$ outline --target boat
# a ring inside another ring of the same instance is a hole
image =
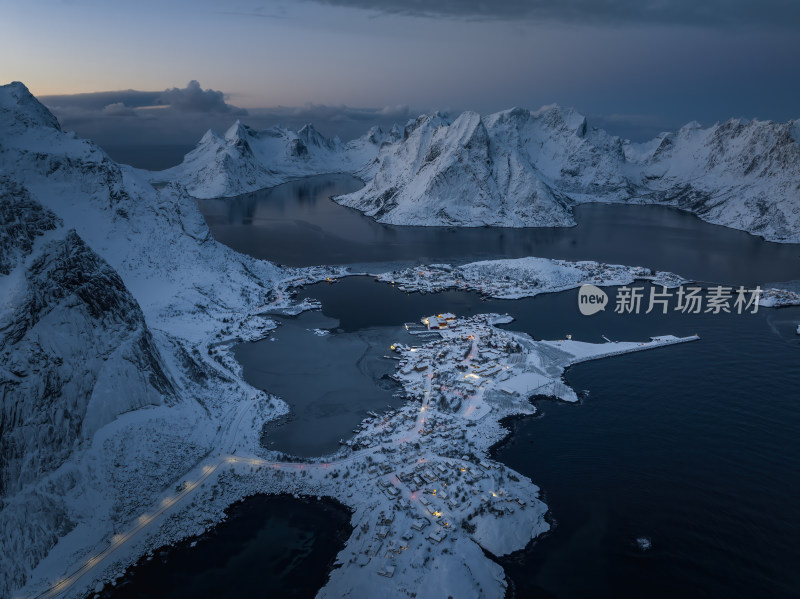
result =
[[[800,335],[800,324],[797,325],[796,333],[799,335]]]

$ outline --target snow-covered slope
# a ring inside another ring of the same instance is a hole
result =
[[[671,205],[690,211],[710,222],[748,231],[774,241],[800,242],[800,121],[781,122],[732,120],[704,129],[695,123],[685,126],[676,133],[667,133],[646,144],[626,144],[625,152],[629,160],[637,166],[639,176],[638,187],[642,201]]]
[[[438,292],[448,289],[465,289],[478,291],[483,295],[504,299],[517,299],[576,288],[587,283],[600,286],[626,285],[638,280],[647,280],[666,287],[676,287],[687,281],[676,274],[647,268],[605,264],[592,261],[573,262],[535,257],[493,260],[468,263],[463,265],[435,264],[410,267],[377,275],[376,279],[396,285],[401,290],[409,291]]]
[[[9,289],[0,319],[0,384],[3,390],[0,417],[0,495],[10,495],[65,462],[78,440],[90,439],[97,430],[120,414],[147,405],[157,405],[174,397],[173,387],[139,307],[113,269],[84,243],[74,231],[61,228],[45,236],[41,229],[33,233],[40,238],[31,246],[17,247],[17,254],[29,254],[10,274]],[[11,211],[43,211],[18,190],[3,190],[0,212],[0,238],[11,243],[31,239],[12,234],[13,222],[7,218]]]
[[[465,112],[451,122],[439,115],[421,117],[407,127],[402,142],[385,148],[380,152],[375,176],[363,189],[338,199],[343,204],[360,209],[382,222],[397,224],[477,226],[481,225],[560,226],[573,224],[569,206],[574,202],[567,194],[613,199],[623,198],[626,186],[618,166],[623,157],[621,142],[599,131],[588,131],[584,118],[574,112],[551,106],[535,112],[514,109],[482,118],[477,113]]]
[[[588,126],[586,119],[572,110],[549,106],[534,112],[517,108],[483,117],[467,111],[451,122],[438,115],[420,117],[406,127],[403,141],[383,146],[373,166],[374,176],[361,190],[337,199],[341,204],[359,209],[381,222],[406,225],[509,226],[562,226],[574,224],[571,211],[575,204],[592,201],[609,202],[625,201],[673,205],[695,213],[705,220],[749,231],[775,241],[800,242],[800,123],[744,122],[734,120],[705,129],[690,125],[673,134],[665,134],[647,144],[633,144]]]
[[[553,105],[534,111],[516,108],[485,116],[466,111],[453,120],[438,113],[418,117],[401,130],[395,126],[388,134],[377,128],[348,143],[326,139],[308,124],[296,133],[277,127],[259,132],[236,122],[223,137],[210,130],[180,166],[146,176],[155,183],[173,181],[181,184],[196,198],[228,197],[305,176],[333,172],[350,172],[367,181],[364,188],[336,200],[388,224],[435,226],[573,226],[572,207],[583,202],[628,202],[665,204],[692,212],[710,222],[748,231],[774,241],[800,242],[800,120],[783,123],[733,120],[704,129],[694,123],[641,144],[631,143],[588,125],[586,118],[573,110]]]
[[[115,164],[97,145],[62,131],[56,119],[19,82],[0,87],[0,598],[21,585],[58,541],[62,568],[74,559],[73,548],[91,546],[142,511],[157,494],[211,450],[218,432],[237,412],[267,399],[204,357],[207,344],[230,320],[246,317],[262,305],[279,271],[274,265],[240,255],[214,242],[191,197],[174,185],[157,192],[135,169]],[[257,438],[258,424],[240,434]]]
[[[141,175],[141,171],[114,162],[94,143],[61,131],[57,122],[20,83],[0,87],[0,167],[9,179],[26,188],[31,197],[58,216],[66,228],[74,228],[79,236],[117,271],[150,320],[175,322],[170,315],[181,310],[202,314],[263,298],[264,284],[269,284],[279,271],[273,264],[243,256],[214,241],[193,200],[179,186],[169,185],[158,193]],[[194,337],[199,338],[208,331],[197,329]]]
[[[279,184],[298,177],[333,172],[358,172],[367,167],[375,158],[382,143],[392,138],[390,134],[386,134],[376,127],[360,138],[344,144],[337,138],[331,140],[324,137],[310,123],[296,132],[279,127],[257,131],[237,121],[222,137],[211,129],[205,134],[195,149],[186,156],[182,164],[167,170],[148,175],[154,183],[172,181],[182,184],[194,196],[200,198],[228,197]]]

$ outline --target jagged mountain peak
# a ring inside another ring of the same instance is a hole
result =
[[[777,241],[797,240],[800,220],[800,145],[800,128],[795,120],[783,124],[766,121],[734,119],[705,128],[693,121],[674,133],[665,133],[646,143],[631,143],[588,125],[586,117],[573,109],[551,104],[534,111],[514,108],[482,117],[473,112],[464,112],[452,121],[426,114],[407,124],[402,141],[383,147],[370,172],[375,174],[363,189],[336,200],[390,224],[541,226],[572,224],[571,206],[588,201],[644,201],[673,205],[696,212],[706,219],[758,233]]]
[[[76,546],[69,538],[67,552],[83,553],[112,534],[112,525],[127,521],[178,475],[194,467],[200,455],[194,451],[213,437],[212,419],[219,413],[214,402],[252,398],[250,392],[215,386],[215,374],[205,375],[197,348],[219,330],[229,315],[250,313],[264,302],[264,294],[279,272],[273,264],[240,255],[214,241],[194,201],[174,185],[156,191],[138,170],[114,163],[96,144],[60,130],[57,121],[20,83],[0,87],[0,432],[0,597],[36,595],[20,589],[39,562],[74,527],[80,527]],[[226,147],[205,145],[204,159],[225,153]],[[148,477],[141,477],[139,464],[148,463]],[[126,466],[128,456],[136,469]]]
[[[407,123],[404,129],[403,137],[407,138],[416,130],[418,130],[424,127],[431,129],[435,129],[439,127],[449,125],[452,121],[448,116],[439,111],[429,114],[423,114],[414,119],[410,119]]]
[[[387,137],[386,133],[380,128],[382,127],[376,125],[370,128],[361,138],[361,139],[373,144],[379,145],[385,141],[386,141]]]
[[[315,136],[322,136],[316,129],[313,124],[309,122],[305,124],[299,129],[297,131],[298,136],[306,137]]]
[[[370,142],[369,135],[344,144],[338,138],[330,139],[322,135],[310,122],[296,131],[277,126],[262,130],[255,130],[237,120],[221,138],[212,131],[207,132],[196,147],[185,156],[182,164],[162,172],[149,174],[149,180],[157,184],[172,181],[182,184],[193,196],[198,198],[229,197],[282,183],[295,178],[309,175],[336,172],[358,173],[373,161],[383,140],[376,138]]]
[[[215,130],[209,128],[200,140],[199,144],[203,145],[210,144],[217,144],[222,142],[224,138],[218,134]]]
[[[572,107],[564,107],[555,103],[540,107],[537,111],[532,111],[533,115],[539,118],[551,119],[561,121],[569,127],[573,129],[582,125],[586,118],[585,116]]]
[[[41,126],[55,129],[61,131],[60,125],[56,117],[34,97],[23,83],[16,81],[0,87],[0,126],[4,130]]]
[[[437,130],[443,136],[447,137],[449,144],[455,144],[469,149],[475,146],[475,144],[484,145],[488,144],[488,134],[481,115],[476,112],[469,111],[465,111],[449,124]]]
[[[237,119],[226,132],[224,136],[226,140],[231,141],[235,141],[243,139],[246,139],[251,130],[248,126],[243,124],[240,120]]]
[[[507,126],[519,129],[533,124],[557,131],[563,131],[575,134],[580,137],[586,136],[588,125],[586,117],[574,109],[556,104],[549,104],[542,107],[535,111],[517,107],[498,112],[484,117],[488,127]]]
[[[307,123],[297,131],[296,136],[307,146],[314,146],[328,150],[334,150],[337,144],[337,141],[329,139],[323,135],[316,129],[312,123]]]
[[[366,187],[337,201],[361,210],[383,222],[394,224],[552,226],[572,224],[571,206],[589,201],[632,201],[671,204],[695,212],[710,220],[761,233],[770,240],[787,241],[798,239],[800,159],[800,123],[733,119],[704,128],[697,121],[643,143],[632,143],[590,125],[584,115],[572,108],[552,104],[533,110],[517,107],[484,116],[470,110],[453,117],[438,111],[409,120],[402,130],[395,125],[387,136],[377,128],[346,144],[328,140],[309,124],[296,133],[281,129],[236,134],[243,140],[242,148],[228,147],[222,152],[193,155],[194,163],[176,167],[174,180],[181,180],[196,197],[230,196],[283,182],[295,177],[330,172],[352,172],[366,181]],[[725,210],[727,204],[736,204],[736,209]]]
[[[390,130],[389,137],[391,141],[397,141],[402,138],[403,132],[399,125],[395,123]]]

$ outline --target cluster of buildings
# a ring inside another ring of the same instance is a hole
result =
[[[480,315],[465,320],[448,313],[422,318],[420,331],[436,333],[427,344],[412,347],[396,343],[392,348],[400,358],[395,378],[401,383],[410,401],[402,407],[381,413],[369,412],[350,441],[341,441],[356,453],[369,456],[357,461],[358,477],[371,481],[371,494],[380,497],[379,507],[366,517],[361,529],[357,529],[360,545],[353,558],[362,567],[379,562],[376,573],[383,577],[393,577],[399,568],[411,567],[415,558],[433,548],[440,549],[460,536],[479,534],[482,521],[485,529],[494,529],[496,525],[488,522],[514,515],[536,521],[542,517],[543,505],[530,495],[530,487],[501,465],[484,457],[492,439],[484,436],[475,416],[490,412],[483,399],[483,390],[518,365],[524,366],[523,348],[511,333],[496,328],[492,325],[505,319],[496,315]],[[530,514],[521,513],[530,507]]]
[[[429,447],[419,451],[413,443],[392,451],[382,451],[371,454],[365,475],[382,499],[369,509],[356,533],[358,542],[352,561],[362,567],[370,565],[378,576],[393,578],[396,571],[423,565],[418,558],[437,553],[461,535],[473,535],[481,524],[514,515],[521,516],[524,509],[530,509],[529,519],[538,519],[543,511],[537,500],[523,497],[520,487],[510,492],[506,487],[514,478],[503,466],[468,454],[457,457],[443,457]]]
[[[501,424],[505,417],[536,412],[528,399],[534,392],[551,394],[575,402],[575,393],[560,381],[565,366],[580,361],[697,339],[666,336],[649,342],[585,343],[571,340],[535,341],[526,335],[495,327],[511,318],[490,313],[457,319],[453,314],[437,314],[408,325],[421,341],[416,347],[397,343],[391,347],[398,361],[394,375],[409,400],[401,407],[380,413],[370,411],[335,457],[319,463],[277,464],[286,478],[270,477],[274,484],[304,494],[335,496],[352,508],[353,533],[337,558],[338,563],[321,597],[400,595],[404,596],[502,596],[506,580],[488,554],[499,556],[523,549],[535,537],[550,528],[538,488],[526,477],[489,458],[491,448],[509,433]]]

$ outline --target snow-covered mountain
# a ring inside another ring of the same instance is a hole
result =
[[[337,138],[329,139],[320,134],[310,123],[296,132],[280,127],[257,131],[237,121],[222,137],[210,129],[195,148],[186,157],[181,165],[150,175],[152,182],[174,181],[181,184],[196,198],[228,197],[283,183],[289,180],[310,175],[337,172],[357,173],[363,170],[374,160],[382,144],[392,139],[392,133],[387,134],[375,126],[360,138],[344,143]]]
[[[349,459],[342,477],[329,473],[327,461],[314,468],[277,469],[276,456],[258,445],[263,423],[287,411],[286,405],[244,384],[225,343],[261,336],[272,324],[261,314],[287,299],[282,281],[309,282],[343,274],[343,270],[286,269],[241,255],[213,241],[194,201],[181,185],[169,184],[157,191],[150,183],[154,175],[114,163],[97,145],[61,130],[58,121],[19,83],[0,87],[0,597],[36,596],[48,589],[81,597],[156,546],[200,532],[222,517],[222,510],[245,494],[268,491],[340,497],[373,530],[393,511],[373,478],[351,477]],[[788,197],[797,136],[781,137],[780,130],[722,134],[720,143],[682,131],[669,141],[635,146],[588,128],[583,117],[552,106],[536,113],[514,110],[483,118],[469,112],[452,122],[440,115],[426,116],[388,134],[375,130],[350,145],[325,139],[310,127],[272,135],[237,125],[224,138],[207,134],[186,174],[188,185],[263,186],[268,174],[280,180],[331,170],[335,163],[394,191],[372,207],[411,221],[422,212],[421,225],[450,217],[453,203],[480,218],[510,224],[521,215],[557,224],[569,223],[572,204],[588,200],[681,202],[685,195],[670,197],[682,168],[676,156],[718,148],[699,169],[736,184],[785,178]],[[495,516],[480,517],[425,560],[368,577],[354,556],[365,547],[361,532],[355,532],[322,596],[352,595],[368,587],[372,594],[405,593],[399,582],[434,597],[444,588],[470,589],[477,595],[501,596],[506,587],[501,569],[485,552],[502,555],[522,547],[547,527],[535,485],[502,468],[503,480],[527,494],[500,528],[492,528]],[[489,273],[524,278],[538,289],[541,277],[576,284],[587,275],[633,276],[638,271],[587,263],[575,265],[530,259],[510,265],[483,263],[463,266],[474,281]],[[466,427],[481,453],[507,433],[495,420],[482,417],[482,429]],[[760,155],[753,167],[734,157],[735,152]],[[436,194],[436,215],[418,199]],[[410,405],[400,419],[417,419],[417,407]],[[449,441],[433,454],[450,455]],[[430,551],[436,536],[420,542]],[[373,573],[386,562],[372,560]],[[456,187],[464,197],[448,195]]]
[[[0,319],[0,348],[3,395],[0,418],[0,495],[10,495],[65,462],[78,440],[90,439],[95,432],[120,414],[147,405],[157,405],[174,398],[173,386],[139,307],[116,272],[73,231],[54,226],[58,218],[29,197],[22,188],[6,186],[0,189],[0,237],[5,248],[10,246],[22,269],[3,267],[7,274],[14,272],[16,280],[7,281],[10,298]],[[30,214],[35,215],[30,228],[19,230]]]
[[[406,127],[403,141],[384,148],[378,157],[375,175],[361,190],[338,199],[341,203],[358,209],[382,222],[395,224],[476,226],[480,225],[561,226],[573,224],[570,208],[573,202],[568,194],[621,200],[625,195],[626,181],[617,166],[623,157],[622,142],[600,131],[587,130],[586,120],[575,112],[549,107],[535,113],[516,109],[483,118],[475,112],[465,112],[451,122],[439,114],[421,117]]]
[[[56,119],[19,82],[0,87],[0,598],[21,585],[58,541],[65,565],[73,559],[67,537],[92,546],[143,510],[157,493],[205,456],[232,406],[248,405],[265,397],[204,358],[205,343],[231,320],[256,311],[280,271],[274,265],[237,254],[213,240],[191,197],[174,185],[157,192],[137,170],[115,164],[97,145],[62,131]]]
[[[376,128],[350,143],[326,139],[308,124],[296,133],[277,127],[259,132],[236,122],[223,137],[210,130],[180,166],[147,176],[154,182],[174,181],[183,185],[195,198],[228,197],[300,177],[331,172],[350,172],[367,182],[363,189],[336,199],[339,203],[359,210],[383,223],[403,225],[448,226],[573,226],[572,207],[583,202],[621,202],[665,204],[693,212],[705,220],[757,234],[774,241],[800,242],[800,120],[786,123],[732,120],[704,129],[694,123],[645,143],[631,143],[588,125],[586,118],[573,110],[553,105],[532,111],[516,108],[485,116],[466,111],[453,120],[438,113],[422,116],[387,134]]]
[[[588,125],[584,117],[572,110],[549,106],[536,111],[513,109],[484,117],[468,111],[451,121],[439,115],[423,116],[406,126],[403,141],[382,147],[373,167],[375,175],[361,190],[336,199],[340,203],[360,210],[382,222],[407,225],[508,226],[562,226],[574,224],[571,212],[573,205],[589,201],[654,203],[671,205],[691,211],[708,221],[752,232],[774,241],[800,242],[800,124],[733,120],[705,129],[693,124],[642,145],[624,141]]]
[[[800,242],[800,119],[784,123],[765,121],[731,119],[704,129],[696,123],[687,124],[677,132],[664,134],[645,144],[627,143],[625,147],[626,160],[636,168],[637,198],[644,202],[672,205],[694,213],[707,221],[747,231],[773,241]]]

